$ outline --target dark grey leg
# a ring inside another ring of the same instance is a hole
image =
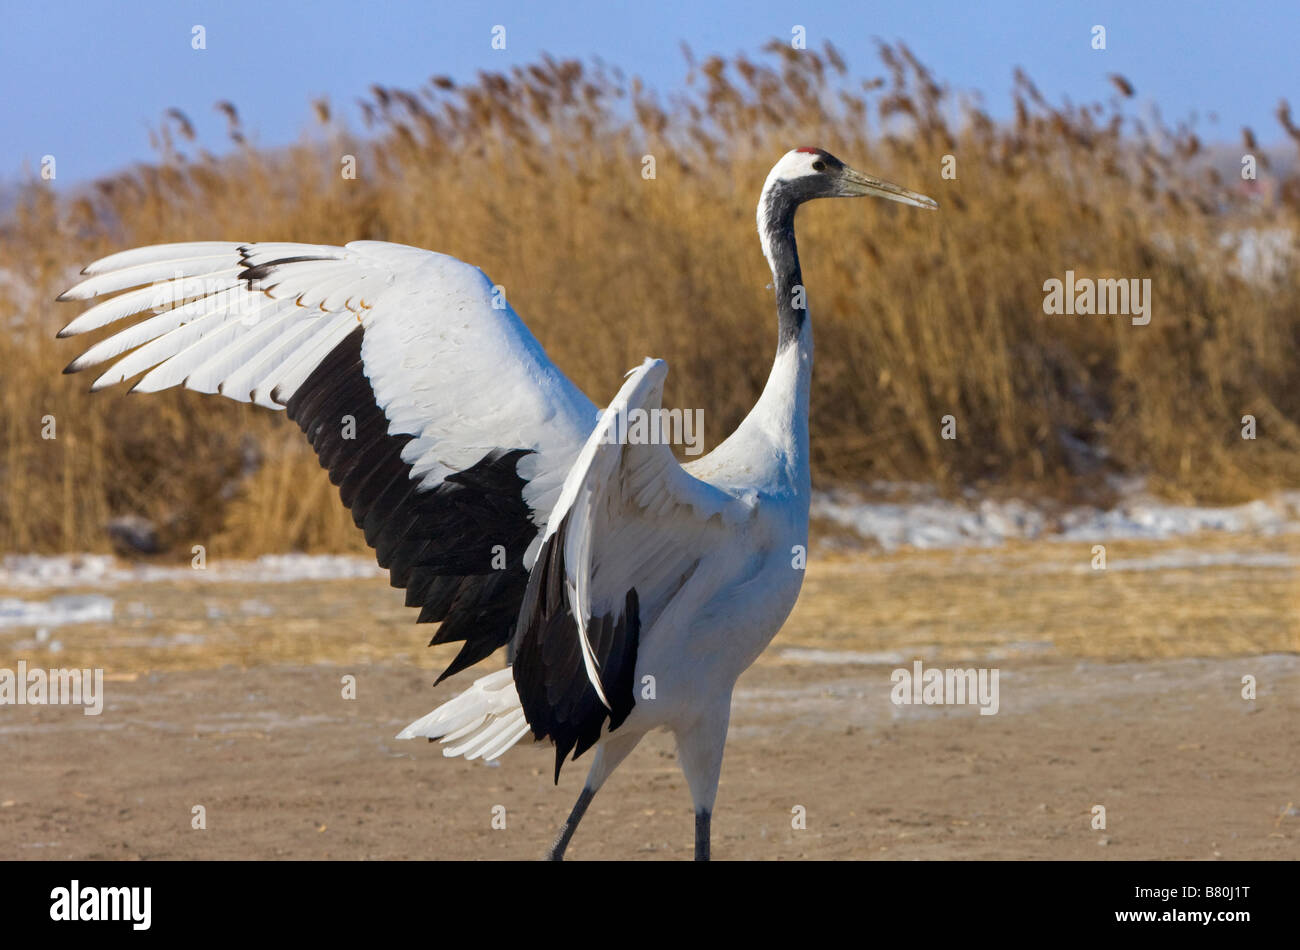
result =
[[[546,859],[550,861],[562,861],[564,853],[577,827],[595,794],[595,789],[585,785],[568,818],[562,827],[555,841],[546,855]]]
[[[710,861],[710,843],[711,833],[710,829],[711,817],[711,811],[703,810],[696,813],[695,820],[695,861]]]

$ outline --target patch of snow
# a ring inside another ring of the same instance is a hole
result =
[[[1162,539],[1207,531],[1279,533],[1295,529],[1300,517],[1300,492],[1288,492],[1268,501],[1258,500],[1241,505],[1217,508],[1194,506],[1181,506],[1150,499],[1136,499],[1106,511],[1094,508],[1079,508],[1067,512],[1061,517],[1062,540],[1099,541],[1122,539]]]
[[[885,665],[896,666],[904,662],[903,654],[895,651],[881,651],[873,652],[834,650],[803,648],[787,648],[780,651],[780,655],[783,659],[799,662],[836,665]]]
[[[1048,521],[1044,513],[1021,501],[998,502],[986,499],[973,506],[937,498],[920,501],[873,503],[840,493],[815,493],[811,506],[811,515],[850,529],[863,538],[874,540],[889,552],[905,546],[924,549],[999,545],[1010,539],[1034,539],[1048,531]]]
[[[1220,233],[1217,244],[1220,250],[1231,255],[1230,267],[1233,273],[1240,278],[1258,283],[1266,283],[1286,277],[1292,268],[1295,242],[1291,229],[1284,227],[1259,228],[1247,227]]]
[[[93,587],[186,580],[256,583],[280,583],[310,580],[319,581],[383,576],[384,572],[372,558],[358,556],[289,554],[263,556],[254,560],[209,561],[205,570],[199,570],[186,566],[164,566],[122,562],[110,555],[76,554],[72,555],[8,555],[0,559],[0,589]],[[256,601],[249,601],[245,611],[257,612]]]
[[[8,268],[0,268],[0,297],[11,303],[15,309],[7,317],[6,322],[9,327],[16,329],[25,327],[29,322],[27,315],[37,306],[39,294],[36,287],[30,282]]]
[[[242,600],[240,606],[241,613],[246,616],[263,617],[269,617],[275,614],[274,608],[262,601],[254,599]]]
[[[1018,500],[949,500],[938,497],[925,488],[895,487],[894,494],[904,490],[908,497],[901,501],[870,502],[851,492],[815,492],[811,505],[811,516],[843,527],[891,552],[906,547],[924,549],[998,546],[1009,540],[1048,540],[1102,542],[1129,539],[1159,540],[1208,532],[1276,534],[1300,530],[1300,492],[1293,491],[1236,506],[1214,507],[1177,505],[1149,497],[1139,488],[1128,488],[1124,502],[1109,510],[1083,506],[1056,510]]]
[[[1108,560],[1107,571],[1155,571],[1215,567],[1230,567],[1292,569],[1300,567],[1300,558],[1284,552],[1260,552],[1254,553],[1238,551],[1210,552],[1187,550],[1175,550],[1161,553],[1146,557],[1125,558],[1113,557]],[[1091,572],[1092,568],[1088,565],[1082,565],[1080,572]]]
[[[114,599],[101,595],[59,595],[44,601],[33,601],[14,598],[0,598],[0,628],[23,627],[39,627],[36,637],[38,642],[48,641],[48,628],[79,623],[110,622],[114,615]]]
[[[1244,281],[1260,286],[1267,286],[1278,280],[1285,279],[1294,267],[1296,245],[1293,230],[1286,227],[1239,227],[1224,229],[1208,244],[1192,236],[1158,232],[1152,235],[1152,243],[1164,254],[1189,258],[1206,270],[1217,270],[1226,266],[1229,273]]]

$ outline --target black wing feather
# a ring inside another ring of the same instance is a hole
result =
[[[359,327],[323,360],[287,403],[288,414],[304,431],[376,555],[394,587],[407,588],[406,605],[422,608],[417,622],[442,622],[432,643],[464,641],[464,646],[438,681],[483,659],[511,640],[528,579],[521,560],[537,529],[522,493],[525,481],[516,473],[516,463],[529,450],[516,448],[493,449],[471,468],[450,475],[435,487],[423,489],[410,479],[411,465],[402,460],[402,451],[414,436],[389,434],[387,418],[377,403],[360,354],[363,330]],[[505,546],[505,569],[494,569],[502,560],[493,556],[495,545]],[[355,420],[346,439],[345,415]]]
[[[556,783],[565,758],[572,749],[574,760],[598,741],[607,720],[611,731],[622,724],[635,706],[634,679],[640,628],[640,613],[636,589],[628,590],[621,613],[587,619],[587,628],[603,691],[613,707],[607,710],[587,676],[578,639],[578,629],[566,595],[563,550],[569,524],[567,515],[552,536],[544,542],[528,581],[511,650],[512,672],[526,719],[536,739],[552,738],[556,749],[555,776]]]

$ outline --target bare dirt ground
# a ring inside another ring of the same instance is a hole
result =
[[[714,829],[714,854],[722,859],[1157,858],[1300,858],[1300,596],[1294,564],[1300,537],[1282,536],[1112,545],[1106,572],[1090,570],[1090,546],[1042,542],[992,550],[825,558],[811,564],[804,599],[781,636],[738,686]],[[103,666],[107,679],[103,715],[57,706],[0,706],[0,858],[262,858],[529,859],[541,856],[581,786],[588,760],[567,764],[558,789],[551,784],[551,749],[519,745],[495,765],[442,758],[438,745],[394,740],[396,731],[471,681],[473,670],[433,690],[429,685],[449,654],[419,646],[428,636],[383,579],[280,584],[154,583],[95,591],[114,599],[114,621],[58,627],[40,639],[30,630],[0,629],[0,666]],[[688,858],[692,840],[691,804],[668,735],[653,735],[624,764],[596,799],[569,851],[575,859]],[[975,706],[897,706],[890,701],[890,673],[917,658],[929,666],[987,666],[1000,670],[1000,710],[982,717]],[[1247,674],[1259,684],[1253,701],[1240,695]],[[1091,827],[1096,804],[1106,807],[1106,829]],[[342,678],[356,677],[356,699],[344,699]],[[206,830],[191,828],[195,805],[205,809]],[[0,595],[44,599],[54,592],[26,590]],[[797,805],[806,812],[806,828],[791,827]]]

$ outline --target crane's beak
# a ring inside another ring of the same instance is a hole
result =
[[[938,209],[938,203],[927,196],[905,189],[898,185],[863,174],[846,166],[840,174],[841,196],[849,197],[860,196],[880,197],[917,207],[932,210]]]

